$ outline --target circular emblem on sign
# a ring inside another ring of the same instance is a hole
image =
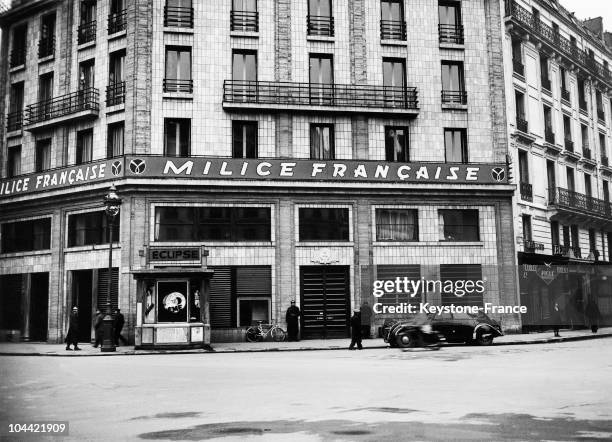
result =
[[[121,175],[122,171],[122,162],[120,161],[116,161],[112,163],[111,167],[111,171],[114,176],[118,176]]]
[[[163,305],[166,310],[172,313],[177,313],[185,308],[186,304],[186,299],[184,295],[179,292],[173,292],[163,297]]]
[[[145,171],[146,165],[144,160],[140,159],[134,159],[130,161],[129,168],[132,173],[137,174],[141,174]]]
[[[492,169],[491,174],[492,177],[495,181],[500,182],[504,181],[506,173],[505,174],[505,169],[501,167],[496,167]]]

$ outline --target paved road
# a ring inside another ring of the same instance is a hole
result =
[[[453,346],[436,352],[423,350],[407,352],[389,349],[355,351],[236,354],[208,354],[129,356],[114,358],[1,357],[0,420],[4,436],[7,423],[28,420],[69,420],[71,440],[269,440],[279,441],[324,440],[432,440],[465,439],[492,440],[575,440],[579,438],[609,440],[612,434],[612,338],[544,345],[483,347]]]

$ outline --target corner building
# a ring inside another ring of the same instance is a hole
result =
[[[518,305],[512,210],[513,185],[509,182],[503,59],[503,10],[500,3],[482,0],[446,1],[223,0],[215,2],[118,0],[110,1],[17,1],[0,19],[7,36],[2,45],[2,160],[0,290],[4,306],[0,328],[10,338],[63,340],[70,306],[80,305],[83,341],[93,338],[92,317],[96,307],[105,308],[108,290],[108,223],[103,211],[103,197],[113,183],[124,202],[114,232],[111,302],[126,314],[128,338],[138,347],[189,346],[211,341],[244,340],[244,328],[259,320],[285,323],[285,312],[294,298],[302,311],[301,338],[347,337],[351,309],[365,302],[391,305],[424,301],[434,303]],[[372,282],[406,276],[411,279],[486,280],[486,292],[461,296],[434,292],[411,298],[393,291],[377,299],[372,294]],[[519,330],[518,315],[503,315],[504,329]],[[373,331],[387,318],[404,315],[375,314]]]
[[[609,66],[612,59],[612,34],[604,31],[601,18],[580,21],[558,2],[539,0],[506,0],[505,5],[505,71],[510,149],[515,166],[518,191],[515,196],[515,227],[521,303],[527,307],[527,314],[523,315],[523,327],[528,330],[550,327],[550,319],[555,301],[561,307],[564,324],[578,328],[587,324],[585,308],[590,299],[598,304],[604,323],[612,322],[611,270],[609,265],[612,260],[612,207],[609,188],[612,177],[612,165],[609,160],[612,138],[612,74]]]

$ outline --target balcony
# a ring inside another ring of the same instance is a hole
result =
[[[405,41],[407,38],[406,26],[406,22],[401,20],[381,20],[380,23],[381,36],[381,40],[396,40]]]
[[[467,92],[463,91],[458,91],[442,90],[441,94],[442,98],[442,104],[452,104],[467,105]]]
[[[164,27],[193,28],[194,22],[194,12],[193,8],[189,7],[175,6],[164,6]]]
[[[574,224],[582,222],[594,224],[591,221],[598,218],[606,221],[606,223],[612,223],[612,204],[608,202],[580,193],[558,187],[558,188],[549,189],[549,206],[554,206],[561,214],[556,218],[567,224]],[[585,219],[579,219],[580,215]]]
[[[334,37],[334,18],[330,16],[315,16],[307,15],[307,32],[309,36],[313,36]]]
[[[581,248],[576,246],[572,247],[570,247],[568,252],[569,256],[575,258],[582,259],[582,257]]]
[[[88,88],[71,93],[56,97],[29,105],[25,108],[24,129],[30,131],[41,129],[45,129],[58,124],[83,119],[97,118],[99,110],[99,91],[95,88]]]
[[[607,156],[602,156],[601,159],[601,165],[607,167],[609,167],[609,160]]]
[[[561,90],[561,99],[569,103],[571,102],[570,96],[570,92],[568,90],[562,89]]]
[[[551,91],[551,81],[550,79],[545,77],[541,77],[541,83],[542,89],[543,89],[549,92]]]
[[[524,247],[525,251],[532,252],[532,253],[536,251],[537,250],[544,250],[544,245],[543,243],[539,243],[532,240],[524,240]]]
[[[522,200],[532,202],[533,200],[532,186],[530,183],[521,181],[519,184],[520,190],[520,195]]]
[[[176,79],[163,79],[163,91],[169,93],[193,93],[193,80],[189,79],[190,80]]]
[[[612,76],[607,67],[591,58],[588,52],[579,49],[568,39],[560,35],[550,26],[544,23],[523,7],[515,0],[505,0],[505,10],[506,20],[509,21],[518,28],[528,33],[535,43],[539,42],[546,45],[551,50],[565,58],[568,64],[575,64],[579,68],[596,77],[607,84],[612,86]]]
[[[583,157],[586,159],[592,159],[592,154],[591,149],[587,147],[583,147]]]
[[[38,46],[38,54],[39,58],[44,58],[49,57],[54,55],[55,47],[55,36],[50,37],[39,39]]]
[[[535,137],[529,133],[529,126],[527,121],[520,116],[516,116],[516,131],[514,135],[525,143],[530,144],[535,141]]]
[[[22,127],[23,117],[23,112],[19,111],[15,112],[12,112],[7,115],[7,132],[21,131]]]
[[[110,14],[108,17],[108,35],[110,35],[121,32],[126,30],[127,26],[127,10],[125,9],[119,12]]]
[[[564,144],[565,150],[567,150],[569,152],[574,152],[574,143],[571,139],[567,138],[564,139]]]
[[[464,29],[462,25],[439,24],[439,43],[446,43],[462,45],[464,44]]]
[[[80,45],[91,42],[96,40],[97,21],[90,21],[92,22],[82,24],[78,27],[77,34],[77,43]]]
[[[259,16],[257,11],[236,11],[232,10],[230,13],[230,31],[255,32],[259,32]]]
[[[306,83],[225,80],[224,84],[223,99],[223,108],[228,109],[276,110],[281,111],[292,110],[302,112],[331,112],[418,115],[418,101],[416,87],[401,87],[361,85]]]
[[[569,252],[569,247],[564,245],[558,244],[553,244],[552,247],[552,251],[553,255],[560,256],[567,256]]]
[[[520,77],[524,77],[524,66],[521,62],[517,60],[513,60],[513,70],[515,74],[522,76]]]
[[[26,48],[15,48],[10,52],[9,59],[9,67],[14,68],[25,65],[26,61],[26,52],[27,54]]]
[[[114,106],[122,104],[125,102],[125,94],[126,90],[124,81],[112,83],[106,87],[106,106]]]
[[[553,128],[547,127],[549,128],[545,128],[545,134],[544,138],[546,143],[553,144],[554,146],[555,142],[555,135],[552,129]]]

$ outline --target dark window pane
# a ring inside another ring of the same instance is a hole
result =
[[[376,237],[377,241],[414,241],[418,240],[418,219],[417,210],[413,209],[376,209]]]
[[[108,235],[108,221],[105,211],[98,211],[96,212],[89,212],[80,214],[70,215],[68,219],[68,247],[72,247],[88,245],[108,244],[109,240]],[[113,243],[119,242],[120,213],[115,218],[113,224]]]
[[[245,121],[233,121],[233,158],[257,158],[258,154],[257,149],[257,122]]]
[[[2,224],[1,229],[2,236],[1,251],[3,253],[25,252],[39,250],[45,250],[50,248],[51,218],[44,218],[42,219],[14,222]]]
[[[479,241],[479,215],[478,210],[455,210],[445,209],[439,211],[440,240],[455,241]]]
[[[349,241],[349,220],[348,209],[334,208],[299,208],[299,241]]]
[[[311,145],[311,159],[315,159],[326,160],[335,158],[334,137],[334,129],[332,125],[312,124],[310,133]]]
[[[386,161],[395,162],[409,162],[409,146],[408,127],[385,127],[385,139]]]

